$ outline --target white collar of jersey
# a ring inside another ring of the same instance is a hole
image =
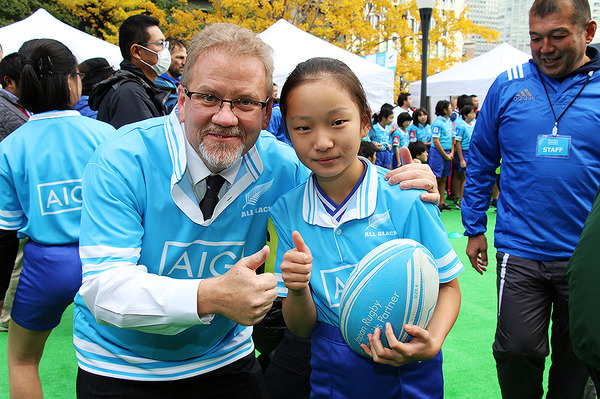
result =
[[[318,191],[315,185],[313,177],[309,178],[305,184],[303,199],[303,218],[306,223],[323,227],[333,228],[350,220],[368,218],[375,210],[377,199],[378,177],[378,169],[366,160],[367,168],[368,168],[363,181],[347,203],[347,207],[342,217],[339,222],[328,213],[318,195]]]
[[[58,118],[70,116],[81,116],[81,115],[78,111],[74,110],[62,110],[60,111],[52,111],[35,114],[34,114],[29,117],[29,121],[38,120],[49,119],[54,118]]]
[[[203,225],[208,225],[249,186],[259,178],[263,171],[263,165],[255,144],[242,158],[233,185],[219,201],[210,220],[205,221],[198,205],[192,185],[187,178],[182,180],[187,168],[186,141],[184,129],[177,116],[177,107],[175,107],[164,123],[166,141],[173,166],[173,173],[171,179],[171,194],[178,207],[194,222]]]

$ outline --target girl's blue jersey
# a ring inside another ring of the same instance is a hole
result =
[[[287,296],[287,290],[282,282],[280,266],[285,252],[293,248],[292,231],[299,231],[314,256],[310,283],[311,289],[318,313],[318,320],[339,327],[339,304],[340,296],[349,275],[363,257],[376,246],[395,238],[409,238],[420,242],[432,252],[436,260],[441,284],[457,277],[464,268],[452,247],[439,217],[439,210],[434,204],[422,202],[419,197],[422,191],[414,190],[402,190],[389,184],[384,177],[387,171],[367,162],[368,169],[362,182],[347,202],[347,207],[339,222],[326,211],[313,178],[290,192],[277,201],[271,210],[269,228],[271,249],[277,258],[269,258],[265,269],[274,272],[278,280],[278,291],[281,296]]]
[[[378,123],[372,124],[369,134],[370,141],[386,145],[390,144],[390,134],[391,128],[389,125],[384,128]]]
[[[403,146],[407,147],[409,143],[409,134],[407,131],[403,131],[401,128],[397,128],[392,134],[391,132],[391,138],[392,146],[394,146],[403,147]]]
[[[41,244],[54,245],[74,243],[79,240],[82,203],[82,180],[84,168],[94,151],[107,136],[115,131],[113,127],[105,123],[80,115],[77,111],[65,110],[41,113],[31,116],[29,120],[0,143],[0,228],[7,230],[17,230],[19,239],[28,237]]]
[[[451,150],[452,146],[452,130],[453,132],[452,122],[449,118],[445,118],[439,115],[434,121],[431,126],[432,138],[438,138],[443,149],[446,150]]]
[[[417,141],[421,141],[425,143],[431,143],[432,140],[431,127],[429,124],[424,126],[420,124],[416,126],[412,123],[407,130],[412,139],[413,135]]]
[[[468,151],[474,127],[474,121],[470,124],[466,123],[462,117],[456,118],[455,124],[454,137],[456,142],[461,142],[461,147],[462,151]]]

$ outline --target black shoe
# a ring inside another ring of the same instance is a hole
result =
[[[455,205],[456,209],[461,210],[461,206],[460,201],[457,201]]]
[[[441,211],[446,210],[450,210],[451,212],[452,208],[446,203],[443,203],[439,205],[438,206],[440,210]]]
[[[447,201],[453,201],[455,202],[458,198],[453,195],[447,195],[446,198]]]
[[[490,201],[490,206],[495,207],[497,207],[497,200],[495,199]]]

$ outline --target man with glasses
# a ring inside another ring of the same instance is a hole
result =
[[[90,107],[94,110],[98,110],[98,120],[105,121],[118,128],[126,124],[143,120],[153,117],[167,115],[167,109],[165,105],[169,97],[170,92],[155,85],[156,78],[168,70],[171,64],[171,56],[169,50],[169,45],[159,27],[159,19],[143,14],[128,17],[119,28],[119,46],[124,59],[120,65],[121,69],[110,78],[97,85],[91,94],[89,100]]]
[[[80,246],[83,269],[83,284],[75,299],[74,338],[79,364],[77,391],[79,398],[115,397],[164,398],[192,397],[213,398],[267,398],[251,338],[252,327],[266,315],[277,295],[275,275],[254,272],[267,258],[267,216],[270,206],[284,193],[302,182],[309,176],[292,149],[262,130],[268,125],[271,116],[273,63],[270,47],[251,31],[229,24],[216,24],[206,28],[192,40],[178,93],[178,105],[168,117],[156,118],[126,126],[104,144],[87,166],[83,182],[84,199]],[[434,179],[430,171],[409,166],[403,170],[414,178],[403,185],[432,188]],[[435,201],[439,197],[435,192],[424,195]]]

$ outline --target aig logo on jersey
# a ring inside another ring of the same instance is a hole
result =
[[[365,230],[365,237],[397,236],[395,235],[399,234],[394,230],[384,230],[379,228],[384,226],[391,218],[389,209],[387,212],[380,214],[375,214],[369,217],[368,221],[369,225]]]
[[[256,186],[245,195],[245,199],[246,201],[242,209],[243,209],[241,216],[244,217],[252,216],[258,213],[268,213],[270,209],[270,206],[258,207],[256,206],[261,196],[265,194],[271,187],[273,183],[273,180],[269,181],[269,182],[262,184]]]
[[[80,210],[82,209],[82,191],[81,178],[74,180],[68,180],[37,185],[41,211],[42,216]]]
[[[165,243],[162,255],[158,274],[175,278],[198,278],[215,277],[226,273],[235,263],[238,259],[238,255],[243,253],[244,242],[211,242],[200,240],[189,243],[184,243],[169,241]]]
[[[349,276],[356,266],[357,265],[345,265],[333,269],[321,271],[321,278],[329,307],[334,308],[339,307],[340,297],[344,288],[345,283]]]

